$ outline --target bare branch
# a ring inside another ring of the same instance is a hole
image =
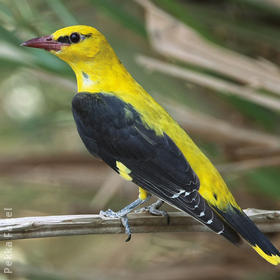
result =
[[[37,238],[76,235],[99,234],[116,234],[124,232],[123,228],[119,219],[103,218],[98,215],[68,215],[64,216],[50,216],[34,217],[16,218],[0,219],[0,240],[9,240]],[[129,215],[129,222],[133,233],[166,232],[192,232],[209,231],[208,228],[200,224],[188,215],[181,212],[170,212],[170,222],[168,225],[166,218],[153,216],[146,214],[133,214]],[[252,220],[256,222],[261,230],[265,232],[280,232],[280,211],[272,211],[253,209],[247,209],[246,212]]]
[[[217,166],[218,170],[223,174],[242,173],[240,172],[245,173],[253,169],[266,167],[279,166],[280,164],[280,156],[270,156],[272,157],[263,158],[265,157],[259,158],[251,159],[233,162],[225,163],[219,166]]]
[[[242,99],[249,101],[267,108],[274,111],[279,112],[280,110],[280,99],[272,96],[262,95],[249,87],[241,86],[237,85],[234,83],[204,74],[193,71],[168,63],[149,57],[139,55],[136,58],[138,63],[152,70],[154,70],[179,78],[189,81],[196,84],[200,86],[206,87],[210,89],[215,90],[227,95],[232,95],[237,96]]]
[[[255,130],[245,127],[240,127],[229,123],[224,120],[192,110],[192,109],[178,105],[169,100],[166,100],[165,105],[174,117],[189,133],[193,135],[197,135],[205,139],[217,142],[218,143],[222,143],[242,146],[241,145],[246,145],[246,147],[261,147],[265,150],[267,148],[279,149],[280,142],[278,138],[274,135]],[[162,101],[166,99],[161,98]]]

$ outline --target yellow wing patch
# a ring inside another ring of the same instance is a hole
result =
[[[120,177],[121,175],[125,180],[130,181],[132,181],[132,177],[129,175],[131,172],[132,171],[125,166],[125,165],[118,161],[116,161],[116,166],[118,169]]]
[[[269,255],[264,252],[257,244],[256,246],[252,246],[253,249],[262,257],[270,263],[274,265],[278,265],[280,262],[280,257],[277,255]]]

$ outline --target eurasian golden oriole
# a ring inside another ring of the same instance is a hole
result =
[[[240,235],[265,259],[272,264],[276,265],[280,263],[280,253],[246,215],[238,205],[217,170],[174,119],[137,83],[122,64],[105,38],[97,29],[87,26],[77,25],[61,29],[48,36],[32,39],[22,44],[24,46],[45,49],[69,64],[76,74],[78,90],[72,101],[72,110],[79,134],[86,147],[91,154],[100,158],[123,177],[139,186],[139,195],[138,199],[118,212],[108,210],[102,214],[108,216],[121,218],[126,231],[130,235],[127,214],[144,202],[153,194],[165,202],[189,214],[218,234],[223,236],[236,245],[240,242]],[[158,202],[150,208],[152,213],[165,213],[157,209],[162,203]]]

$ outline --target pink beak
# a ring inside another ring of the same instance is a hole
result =
[[[42,36],[44,37],[34,38],[25,42],[20,45],[22,46],[44,49],[48,51],[55,50],[53,51],[58,51],[62,49],[60,47],[70,45],[66,43],[61,43],[53,39],[52,36]]]

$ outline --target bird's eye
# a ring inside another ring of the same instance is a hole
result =
[[[75,32],[76,33],[73,33],[70,35],[70,39],[71,43],[78,43],[80,40],[80,34]]]

